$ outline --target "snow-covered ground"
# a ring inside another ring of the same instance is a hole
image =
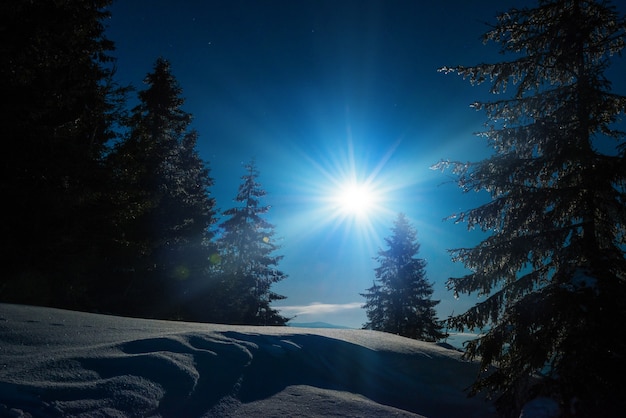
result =
[[[492,405],[479,398],[468,398],[464,390],[476,377],[477,365],[460,359],[460,352],[436,345],[378,332],[362,330],[278,327],[247,327],[136,319],[27,306],[0,304],[0,417],[32,416],[37,417],[235,417],[365,417],[369,416],[481,417],[494,416]]]

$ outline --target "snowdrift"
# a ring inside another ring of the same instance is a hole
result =
[[[202,417],[367,416],[486,417],[494,415],[490,404],[479,398],[468,398],[463,390],[475,379],[477,364],[460,360],[460,352],[436,345],[372,331],[337,329],[313,329],[282,327],[247,327],[136,319],[27,306],[0,304],[0,416],[68,417]]]

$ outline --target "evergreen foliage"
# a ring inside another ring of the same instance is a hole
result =
[[[102,165],[108,142],[114,137],[112,127],[125,92],[113,83],[112,58],[108,55],[113,49],[113,43],[104,37],[103,20],[108,17],[109,0],[36,1],[15,0],[0,5],[0,89],[3,98],[0,113],[4,141],[11,146],[5,147],[0,157],[1,186],[4,220],[0,232],[3,273],[0,279],[0,298],[17,302],[83,308],[90,305],[86,294],[102,257],[102,243],[107,234],[105,185],[108,177]]]
[[[5,220],[1,230],[4,273],[0,279],[0,300],[151,317],[234,323],[283,324],[287,321],[269,306],[272,301],[284,298],[270,290],[271,285],[287,276],[274,268],[281,258],[270,254],[278,248],[272,241],[273,227],[259,216],[269,208],[258,206],[258,200],[264,193],[255,180],[258,174],[252,164],[241,190],[246,208],[225,213],[233,218],[223,224],[227,230],[219,243],[227,245],[221,255],[212,229],[216,218],[215,203],[209,190],[213,183],[208,166],[197,153],[197,133],[189,127],[193,116],[183,110],[182,92],[166,60],[159,58],[145,80],[147,88],[139,93],[139,105],[126,114],[126,95],[130,88],[120,88],[114,81],[114,60],[108,55],[115,47],[104,35],[103,20],[108,17],[109,0],[48,2],[16,1],[0,5],[0,34],[4,52],[0,56],[0,87],[4,98],[0,113],[8,146],[1,156],[3,209]]]
[[[494,148],[494,156],[478,163],[440,162],[439,168],[451,168],[458,176],[458,185],[465,191],[488,191],[492,201],[457,215],[457,220],[492,233],[475,247],[451,250],[454,260],[463,262],[472,273],[448,280],[448,287],[456,293],[476,293],[486,298],[466,312],[451,319],[450,325],[456,328],[486,328],[486,335],[467,344],[466,357],[480,359],[483,371],[472,388],[472,393],[484,391],[497,396],[502,412],[516,417],[525,401],[541,394],[559,398],[566,414],[572,413],[576,404],[576,416],[607,416],[611,399],[622,399],[626,389],[622,378],[614,379],[626,370],[626,344],[614,325],[626,322],[626,263],[624,255],[626,240],[626,195],[625,134],[614,127],[626,109],[626,97],[611,92],[611,84],[604,74],[612,57],[625,47],[626,22],[608,2],[575,0],[542,0],[536,8],[513,9],[498,16],[496,24],[484,35],[484,40],[500,43],[502,53],[512,57],[509,61],[465,67],[442,68],[443,72],[456,72],[474,84],[490,81],[492,94],[504,94],[513,86],[513,94],[490,102],[474,103],[473,108],[487,112],[487,130],[481,133]]]
[[[419,251],[420,246],[417,241],[417,231],[412,227],[404,214],[399,213],[392,228],[392,235],[384,239],[388,246],[387,250],[379,250],[377,260],[380,266],[375,269],[376,280],[363,296],[368,300],[364,306],[369,321],[363,326],[365,328],[397,334],[405,337],[429,341],[435,341],[444,337],[441,324],[437,321],[434,307],[440,302],[431,299],[433,291],[432,284],[427,281],[425,271],[426,263],[424,259],[415,258]]]
[[[106,293],[118,299],[130,313],[166,317],[177,317],[192,319],[185,304],[190,298],[197,299],[208,281],[210,255],[216,251],[211,241],[213,234],[210,228],[215,221],[215,202],[208,191],[213,184],[207,165],[199,158],[196,149],[197,133],[189,128],[193,116],[181,109],[184,102],[181,89],[171,72],[169,62],[161,58],[156,61],[153,72],[148,74],[145,80],[148,89],[139,92],[140,104],[134,108],[128,124],[129,132],[127,138],[116,145],[109,158],[110,167],[115,174],[115,183],[117,187],[115,225],[118,242],[114,276],[119,279]]]
[[[255,162],[251,161],[245,165],[246,172],[243,176],[235,201],[242,205],[229,209],[223,213],[229,217],[220,225],[224,232],[218,242],[221,253],[221,262],[220,266],[221,282],[220,290],[222,294],[218,321],[238,324],[261,325],[284,325],[288,319],[282,316],[270,306],[271,302],[286,298],[271,291],[271,285],[288,277],[276,267],[283,256],[272,255],[279,247],[274,241],[274,226],[262,217],[269,211],[270,206],[262,205],[261,200],[266,194],[258,180],[259,174]]]

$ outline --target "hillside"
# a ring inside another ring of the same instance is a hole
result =
[[[469,385],[477,372],[477,364],[461,361],[459,352],[431,344],[382,333],[363,330],[279,327],[248,327],[190,323],[126,318],[28,306],[0,304],[0,417],[9,416],[64,417],[68,416],[91,417],[153,416],[157,417],[264,416],[378,416],[485,417],[493,415],[490,405],[480,399],[466,397],[463,389]]]

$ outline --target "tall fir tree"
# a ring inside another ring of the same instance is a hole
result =
[[[446,72],[456,72],[476,84],[490,80],[492,94],[503,94],[513,85],[513,95],[488,102],[475,103],[473,107],[486,112],[488,129],[480,134],[494,147],[494,155],[479,163],[441,162],[440,168],[451,167],[458,176],[458,184],[464,191],[483,190],[491,194],[491,202],[456,215],[459,221],[492,233],[475,247],[452,250],[453,259],[464,263],[472,272],[462,277],[449,279],[448,287],[456,293],[475,293],[486,298],[466,312],[451,319],[451,325],[459,329],[480,327],[488,330],[482,337],[468,343],[466,357],[480,359],[482,370],[471,392],[485,391],[497,396],[502,412],[516,417],[523,403],[536,396],[554,396],[562,403],[563,413],[578,416],[611,416],[611,403],[623,398],[626,388],[619,375],[626,370],[626,344],[614,325],[626,322],[626,263],[624,255],[626,240],[626,175],[624,134],[615,125],[626,109],[626,97],[611,92],[611,84],[604,75],[612,57],[625,47],[626,22],[613,7],[603,1],[563,0],[543,0],[534,8],[513,9],[499,15],[496,23],[483,38],[501,44],[501,52],[513,56],[509,61],[465,67],[442,68]]]
[[[273,301],[286,298],[272,291],[270,287],[288,276],[276,268],[282,256],[272,255],[279,247],[274,241],[274,226],[261,217],[269,211],[270,206],[262,205],[261,199],[267,194],[258,181],[259,173],[254,160],[245,165],[246,174],[242,176],[242,181],[235,200],[242,205],[226,210],[223,214],[229,217],[220,225],[224,232],[218,242],[221,252],[221,271],[222,275],[221,288],[223,305],[219,314],[218,321],[239,324],[264,325],[284,325],[288,319],[282,316],[270,306]]]
[[[417,241],[417,231],[411,226],[405,214],[400,213],[395,220],[391,236],[385,239],[389,249],[379,251],[376,259],[380,265],[375,270],[376,281],[363,295],[366,299],[365,309],[369,321],[365,324],[364,328],[387,332],[410,338],[428,341],[435,341],[444,337],[441,324],[436,317],[435,306],[440,302],[432,300],[433,286],[426,279],[426,263],[424,259],[416,258],[420,247]]]
[[[194,292],[201,292],[208,277],[210,255],[214,250],[212,225],[215,221],[215,201],[210,195],[210,188],[213,184],[208,167],[200,158],[196,149],[197,133],[189,128],[193,116],[183,110],[182,90],[172,73],[168,60],[159,58],[144,81],[148,87],[139,93],[140,104],[133,109],[129,124],[129,133],[126,139],[118,143],[109,158],[109,164],[116,177],[118,211],[115,224],[118,237],[118,253],[114,263],[120,281],[113,283],[106,292],[124,306],[122,310],[130,313],[154,316],[190,319],[185,303],[200,296]]]
[[[117,106],[124,98],[123,89],[118,89],[113,81],[112,57],[113,43],[105,37],[103,21],[108,17],[109,0],[82,1],[78,0],[37,2],[18,0],[0,5],[0,89],[3,98],[0,113],[3,137],[7,144],[1,156],[3,213],[5,219],[0,230],[3,273],[0,283],[0,299],[85,309],[89,304],[85,293],[103,257],[101,244],[108,233],[106,222],[108,215],[103,193],[108,177],[102,163],[109,142],[112,138]]]

